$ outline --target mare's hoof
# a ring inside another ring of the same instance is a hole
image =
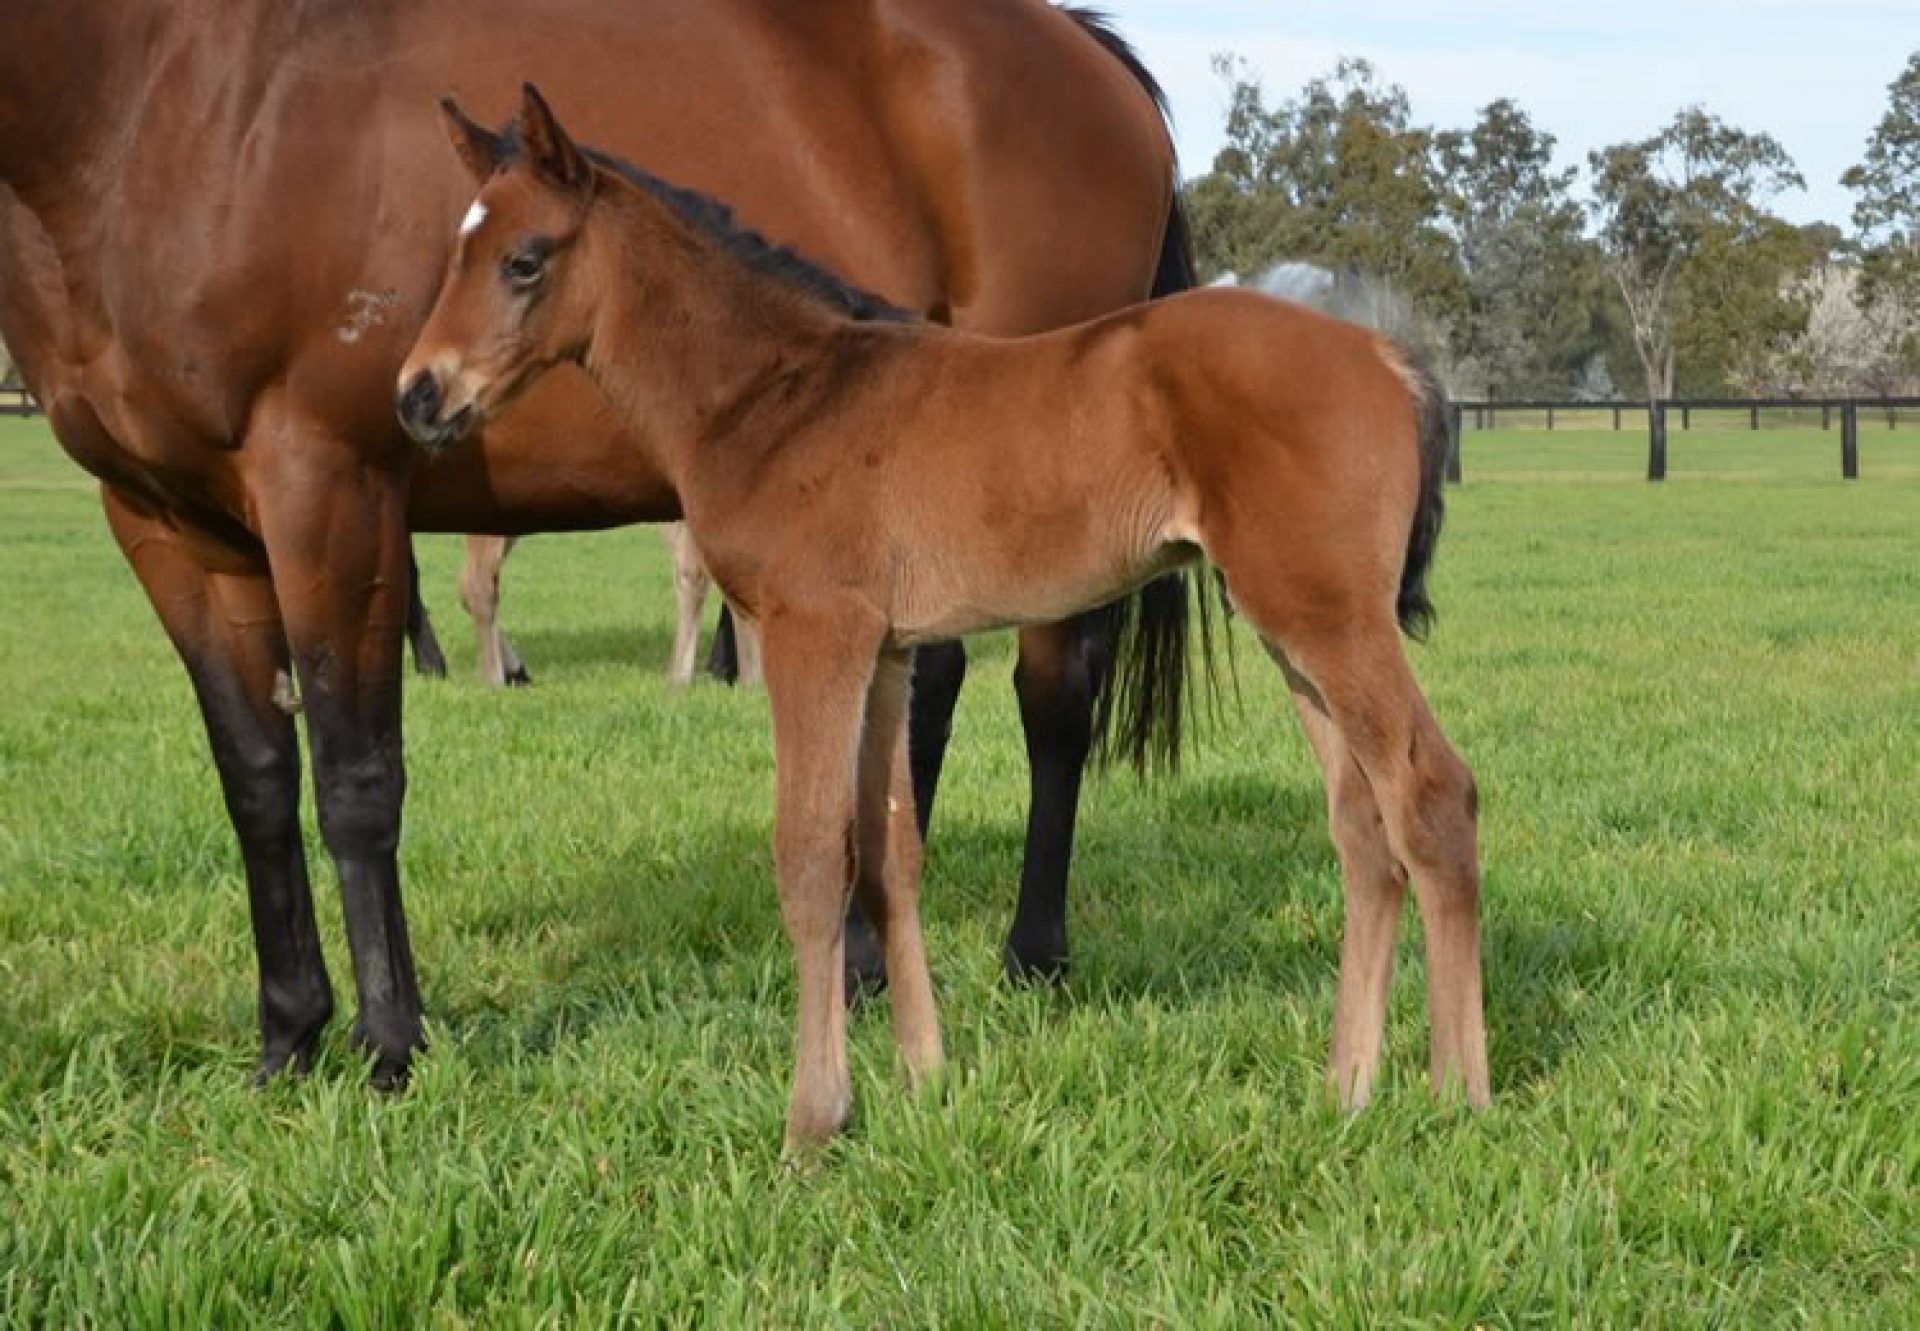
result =
[[[864,999],[878,995],[888,986],[883,951],[875,931],[863,916],[856,913],[848,917],[844,946],[846,1001],[851,1008]]]
[[[257,1090],[284,1076],[302,1080],[311,1073],[318,1037],[317,1033],[286,1050],[263,1051],[252,1077],[252,1084]]]
[[[404,1089],[409,1081],[412,1060],[425,1046],[424,1039],[417,1035],[409,1040],[377,1040],[368,1035],[362,1023],[357,1019],[350,1033],[351,1048],[370,1061],[369,1081],[373,1089],[380,1092],[396,1092]]]
[[[504,684],[509,687],[525,687],[530,685],[532,681],[529,673],[523,665],[519,665],[505,674]]]
[[[1064,980],[1069,970],[1069,956],[1064,941],[1042,945],[1026,945],[1010,938],[1003,948],[1003,969],[1008,982],[1018,985],[1032,986],[1057,984]]]

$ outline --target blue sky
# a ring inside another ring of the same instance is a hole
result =
[[[1111,13],[1170,91],[1185,172],[1206,170],[1221,141],[1225,91],[1208,64],[1212,52],[1234,51],[1248,58],[1260,72],[1272,102],[1285,98],[1344,54],[1363,56],[1408,91],[1416,121],[1442,128],[1468,126],[1481,106],[1503,95],[1513,98],[1558,139],[1563,162],[1581,164],[1590,148],[1649,135],[1687,104],[1698,103],[1740,129],[1769,132],[1785,146],[1807,180],[1807,190],[1776,199],[1775,210],[1795,221],[1827,220],[1849,228],[1852,199],[1837,177],[1862,158],[1867,138],[1887,107],[1887,87],[1920,45],[1920,0],[1385,0],[1087,0]]]

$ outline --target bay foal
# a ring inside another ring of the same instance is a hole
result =
[[[897,1040],[914,1079],[939,1065],[940,1040],[917,914],[919,847],[902,755],[912,645],[1075,613],[1205,554],[1283,672],[1325,775],[1347,906],[1330,1074],[1345,1105],[1366,1102],[1378,1063],[1395,929],[1409,876],[1426,924],[1434,1089],[1456,1086],[1476,1106],[1489,1098],[1480,980],[1475,786],[1426,706],[1398,637],[1431,614],[1423,583],[1439,531],[1446,434],[1437,386],[1389,340],[1286,303],[1234,290],[1191,293],[1044,336],[998,341],[902,320],[793,255],[730,227],[716,205],[574,144],[530,85],[517,121],[496,137],[446,105],[454,144],[480,184],[435,307],[400,375],[398,412],[423,447],[449,448],[557,363],[578,363],[596,380],[674,485],[716,582],[760,629],[778,772],[775,851],[782,915],[797,954],[798,1060],[786,1130],[790,1148],[819,1144],[844,1122],[850,1106],[840,974],[845,900],[856,892],[884,939]]]

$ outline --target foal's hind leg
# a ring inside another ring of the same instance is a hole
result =
[[[1431,1077],[1437,1094],[1457,1081],[1469,1103],[1483,1107],[1490,1099],[1482,1004],[1478,918],[1477,798],[1471,774],[1440,731],[1414,679],[1389,613],[1360,609],[1333,628],[1296,629],[1291,633],[1242,602],[1270,644],[1277,640],[1299,682],[1309,687],[1329,723],[1317,742],[1342,759],[1329,777],[1343,859],[1358,935],[1344,943],[1333,1073],[1348,1104],[1363,1103],[1378,1045],[1391,952],[1397,876],[1410,873],[1425,928],[1431,1032]],[[1381,818],[1391,871],[1385,863],[1355,776],[1362,780]]]
[[[1330,720],[1319,695],[1277,649],[1269,649],[1287,674],[1298,713],[1325,778],[1330,832],[1340,860],[1344,887],[1345,913],[1329,1075],[1343,1108],[1358,1108],[1368,1102],[1379,1063],[1398,922],[1404,899],[1406,872],[1391,851],[1379,807],[1365,775]]]
[[[1426,932],[1432,1079],[1437,1094],[1457,1080],[1467,1100],[1477,1106],[1489,1102],[1478,936],[1477,800],[1471,774],[1440,731],[1410,670],[1387,597],[1327,580],[1304,568],[1283,576],[1246,577],[1215,554],[1228,576],[1236,603],[1287,673],[1299,710],[1327,778],[1333,835],[1341,856],[1348,908],[1330,1073],[1343,1104],[1358,1107],[1370,1094],[1379,1051],[1397,919],[1406,879],[1411,876]]]
[[[941,1039],[920,928],[918,897],[922,855],[906,747],[906,719],[911,662],[907,652],[891,651],[881,656],[869,691],[859,759],[856,899],[877,937],[887,975],[894,977],[891,994],[894,1033],[911,1081],[917,1085],[942,1063]]]

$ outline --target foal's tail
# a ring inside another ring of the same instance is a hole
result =
[[[1428,363],[1403,346],[1395,348],[1405,367],[1403,376],[1412,395],[1418,433],[1419,490],[1397,597],[1397,617],[1405,634],[1423,641],[1433,624],[1435,613],[1425,583],[1436,549],[1444,517],[1444,486],[1446,466],[1453,447],[1446,394]]]

